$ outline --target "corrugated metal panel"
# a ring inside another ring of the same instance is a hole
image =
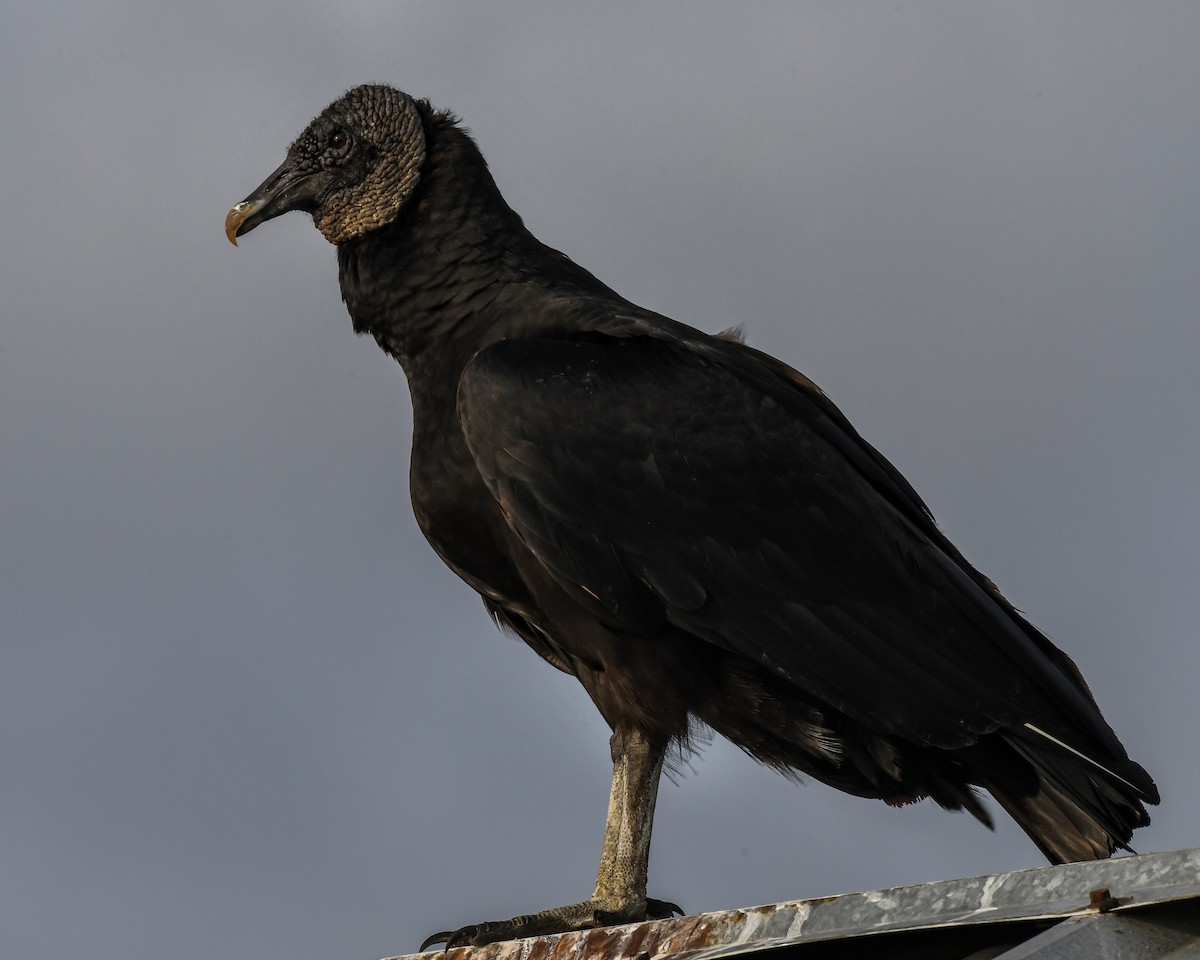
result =
[[[767,952],[812,957],[996,958],[1170,958],[1200,957],[1200,848],[902,887],[779,904],[448,951],[447,960],[645,960],[661,957],[714,960]]]

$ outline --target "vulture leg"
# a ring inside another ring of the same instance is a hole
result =
[[[648,898],[646,894],[650,840],[656,799],[665,750],[637,731],[617,730],[610,740],[613,768],[613,780],[601,858],[594,892],[588,900],[504,921],[485,922],[435,934],[424,941],[420,949],[445,942],[447,949],[460,946],[479,946],[493,942],[595,928],[608,925],[666,918],[683,911],[675,904]]]

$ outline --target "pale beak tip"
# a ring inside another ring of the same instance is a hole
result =
[[[237,231],[247,218],[249,203],[244,201],[229,209],[225,222],[225,233],[230,242],[237,247]]]

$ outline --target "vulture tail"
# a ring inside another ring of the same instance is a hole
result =
[[[1000,733],[1000,741],[1028,764],[1024,777],[989,777],[983,784],[1053,864],[1107,858],[1120,849],[1133,852],[1129,845],[1133,830],[1150,822],[1142,801],[1158,803],[1158,790],[1142,768],[1124,757],[1112,765],[1120,770],[1119,774],[1040,730],[1030,726],[1029,731]],[[1011,763],[991,769],[1012,769]]]

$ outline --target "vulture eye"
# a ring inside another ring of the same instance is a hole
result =
[[[338,151],[345,149],[349,142],[349,136],[343,129],[337,129],[331,134],[328,142],[331,148]]]

